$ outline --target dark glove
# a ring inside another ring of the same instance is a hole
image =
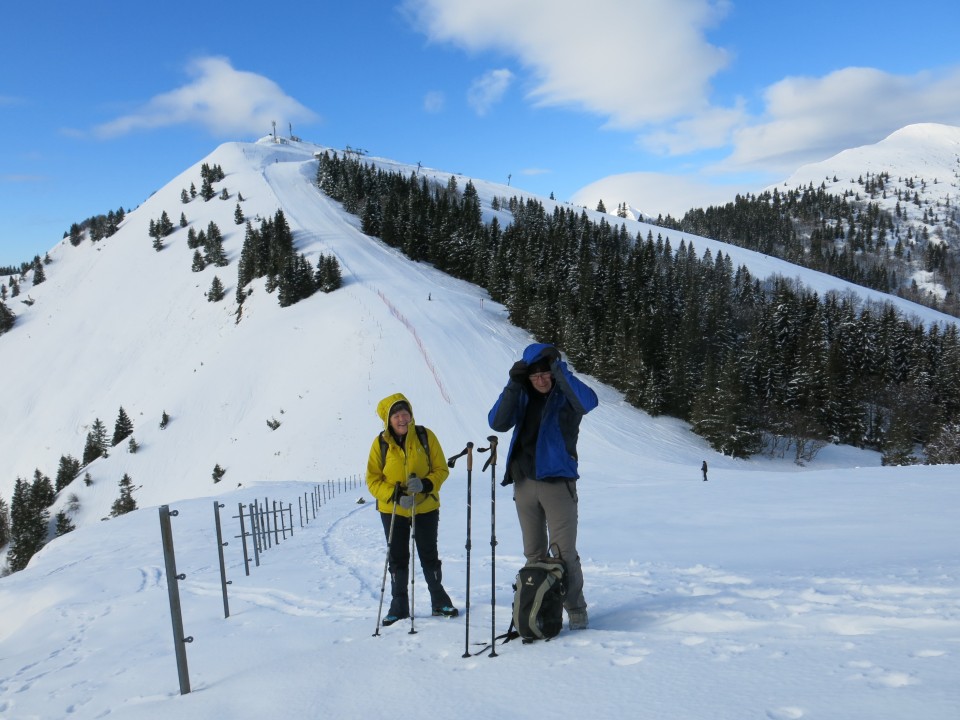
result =
[[[528,364],[522,359],[514,363],[509,372],[510,378],[518,382],[522,382],[526,379],[528,370]]]
[[[396,503],[405,493],[405,488],[403,484],[397,483],[394,488],[392,498],[392,502]]]
[[[406,510],[410,510],[414,506],[415,502],[415,498],[410,495],[405,495],[399,498],[399,505]]]
[[[424,492],[424,484],[421,478],[415,475],[411,475],[406,482],[406,491],[411,494],[414,494]]]

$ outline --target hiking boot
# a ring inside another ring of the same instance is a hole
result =
[[[432,610],[432,616],[440,616],[453,618],[459,616],[459,612],[457,608],[449,605],[438,607],[434,607]]]
[[[388,612],[382,623],[386,626],[391,625],[399,620],[410,617],[409,604],[408,598],[406,594],[396,595],[392,598]]]
[[[383,618],[382,625],[385,626],[389,626],[395,623],[400,620],[408,618],[410,614],[392,614],[392,613]]]
[[[568,611],[568,626],[570,630],[582,630],[588,628],[588,616],[586,608],[569,610]]]

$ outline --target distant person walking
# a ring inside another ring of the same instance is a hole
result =
[[[706,460],[704,460],[702,464],[701,469],[703,477],[703,481],[707,482],[708,478],[707,476],[708,470],[708,465]]]
[[[385,535],[389,543],[388,556],[392,598],[390,607],[382,625],[388,626],[411,615],[407,588],[409,579],[411,518],[415,505],[414,532],[417,552],[430,594],[433,615],[456,617],[459,613],[443,587],[441,567],[437,545],[441,486],[450,473],[439,441],[431,430],[414,424],[411,406],[404,394],[396,393],[378,402],[377,411],[384,424],[384,430],[374,439],[368,458],[366,480],[369,491],[376,499]],[[394,523],[392,537],[390,533],[391,519]]]
[[[529,563],[546,557],[551,546],[556,545],[567,568],[567,591],[564,602],[571,630],[587,629],[588,625],[587,605],[583,593],[583,575],[577,547],[578,505],[577,479],[578,475],[577,441],[582,417],[598,405],[597,394],[569,370],[555,346],[535,342],[526,348],[521,359],[514,363],[509,372],[509,380],[488,415],[489,426],[498,433],[513,429],[503,484],[514,484],[514,498],[522,534],[524,555]]]

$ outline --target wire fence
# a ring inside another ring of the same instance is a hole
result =
[[[233,537],[241,540],[245,576],[251,575],[251,567],[259,567],[264,555],[294,535],[295,521],[293,501],[279,501],[266,496],[247,503],[238,502],[237,514],[230,518],[238,522],[239,534]],[[186,579],[186,574],[177,572],[172,524],[171,519],[178,516],[180,512],[165,505],[159,508],[162,541],[175,650],[181,695],[191,692],[185,645],[193,641],[193,636],[185,636],[178,584]],[[342,493],[357,488],[361,481],[358,475],[318,483],[297,498],[297,521],[301,529],[317,518],[322,507]],[[230,617],[228,587],[233,581],[228,580],[224,549],[229,543],[224,541],[221,511],[225,505],[214,500],[214,518],[223,603],[224,618]]]

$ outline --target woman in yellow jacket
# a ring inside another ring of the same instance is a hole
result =
[[[389,542],[388,563],[391,580],[392,602],[382,625],[387,626],[410,616],[407,586],[409,578],[410,555],[409,546],[412,511],[415,505],[415,541],[420,562],[430,592],[433,615],[455,617],[459,614],[442,585],[441,563],[437,547],[439,512],[439,491],[449,472],[439,441],[430,429],[415,426],[410,403],[403,394],[395,393],[378,402],[377,413],[384,423],[384,430],[374,439],[369,455],[366,476],[367,487],[376,499],[385,534]],[[391,519],[394,523],[392,537],[390,533]]]

